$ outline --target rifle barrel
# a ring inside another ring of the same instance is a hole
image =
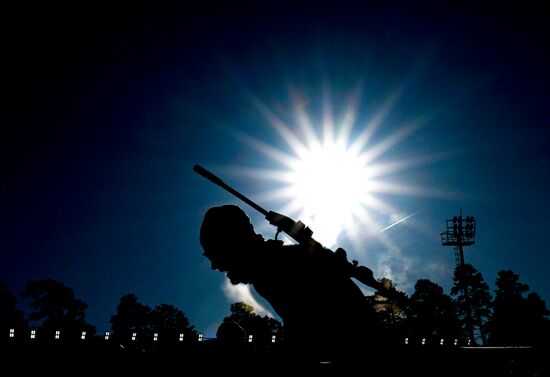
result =
[[[287,217],[271,211],[269,212],[251,200],[228,185],[222,180],[206,169],[197,164],[192,168],[195,172],[231,193],[264,215],[269,220],[271,224],[275,225],[280,228],[297,242],[314,248],[323,246],[311,237],[311,229],[304,239],[304,237],[300,237],[290,228],[295,228],[296,223],[291,219]],[[353,267],[351,276],[356,278],[362,283],[378,290],[382,292],[386,291],[381,283],[375,280],[370,269],[360,266],[357,268],[356,264],[351,264],[346,258],[347,263]],[[303,227],[304,225],[299,222]]]
[[[206,169],[201,166],[197,164],[192,168],[195,172],[231,193],[261,213],[265,216],[267,216],[269,212],[251,200],[228,185],[222,180]]]

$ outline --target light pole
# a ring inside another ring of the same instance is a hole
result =
[[[464,298],[466,317],[466,327],[469,339],[476,345],[473,327],[469,290],[469,280],[464,271],[464,256],[463,247],[475,244],[476,221],[473,216],[462,217],[462,208],[459,216],[455,216],[451,219],[446,219],[447,227],[446,231],[441,233],[442,246],[455,246],[455,259],[457,270],[461,272],[459,276]]]

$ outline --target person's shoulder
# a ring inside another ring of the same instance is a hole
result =
[[[281,240],[273,240],[271,239],[266,241],[266,248],[269,252],[279,256],[279,257],[288,256],[297,256],[304,253],[304,249],[301,245],[297,244],[286,244]]]
[[[297,244],[285,244],[283,240],[268,239],[266,242],[266,246],[271,249],[281,251],[294,251],[304,249],[303,245]]]

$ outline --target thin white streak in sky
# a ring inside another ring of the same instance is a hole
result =
[[[379,233],[381,233],[393,227],[415,215],[421,211],[423,210],[421,209],[401,219],[386,227],[380,230]]]

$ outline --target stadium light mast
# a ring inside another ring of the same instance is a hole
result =
[[[455,260],[456,266],[460,272],[464,265],[464,254],[463,247],[475,244],[476,224],[476,219],[472,216],[467,216],[463,218],[461,208],[459,216],[455,216],[451,219],[446,220],[447,230],[441,233],[442,246],[455,246]],[[469,338],[475,346],[476,343],[474,335],[469,289],[469,283],[466,276],[461,276],[461,281],[466,309],[466,326]]]

